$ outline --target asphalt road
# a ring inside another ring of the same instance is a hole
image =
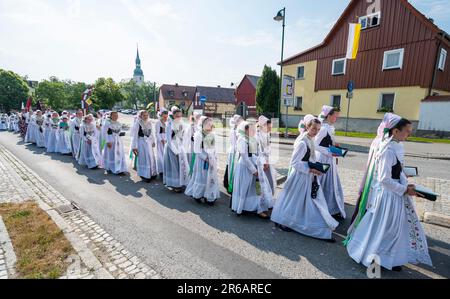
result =
[[[23,144],[18,136],[7,132],[0,132],[0,143],[13,153],[67,198],[73,201],[84,210],[109,233],[127,246],[129,250],[137,255],[167,278],[366,278],[365,269],[352,261],[341,244],[329,244],[293,233],[286,233],[274,228],[273,224],[253,216],[236,217],[228,208],[229,199],[225,194],[215,207],[199,205],[187,197],[167,191],[160,182],[148,184],[142,183],[133,171],[130,177],[119,177],[105,174],[102,170],[91,171],[77,165],[71,157],[45,153],[34,146]],[[399,273],[382,272],[382,278],[450,278],[450,230],[430,225],[425,225],[434,267],[421,266],[417,267],[412,266]],[[336,238],[341,242],[349,224],[347,220],[337,229]],[[348,206],[349,214],[354,207]]]

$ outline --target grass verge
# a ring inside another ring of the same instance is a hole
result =
[[[66,274],[69,265],[66,261],[69,256],[75,252],[70,243],[65,237],[63,233],[46,213],[33,202],[27,202],[19,204],[0,204],[0,212],[12,242],[17,259],[16,267],[16,271],[19,277],[23,279],[56,279]]]

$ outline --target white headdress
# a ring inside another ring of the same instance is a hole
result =
[[[327,105],[324,105],[322,109],[320,116],[319,114],[319,118],[322,122],[323,121],[328,117],[330,113],[330,112],[335,108]]]

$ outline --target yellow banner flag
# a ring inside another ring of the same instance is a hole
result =
[[[347,53],[346,58],[349,59],[356,59],[358,53],[361,29],[362,28],[361,24],[350,23],[349,26],[349,32],[347,49]]]

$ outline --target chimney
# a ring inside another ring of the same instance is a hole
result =
[[[221,88],[221,86],[219,85],[216,87]]]
[[[180,85],[177,83],[174,85],[177,87]]]

